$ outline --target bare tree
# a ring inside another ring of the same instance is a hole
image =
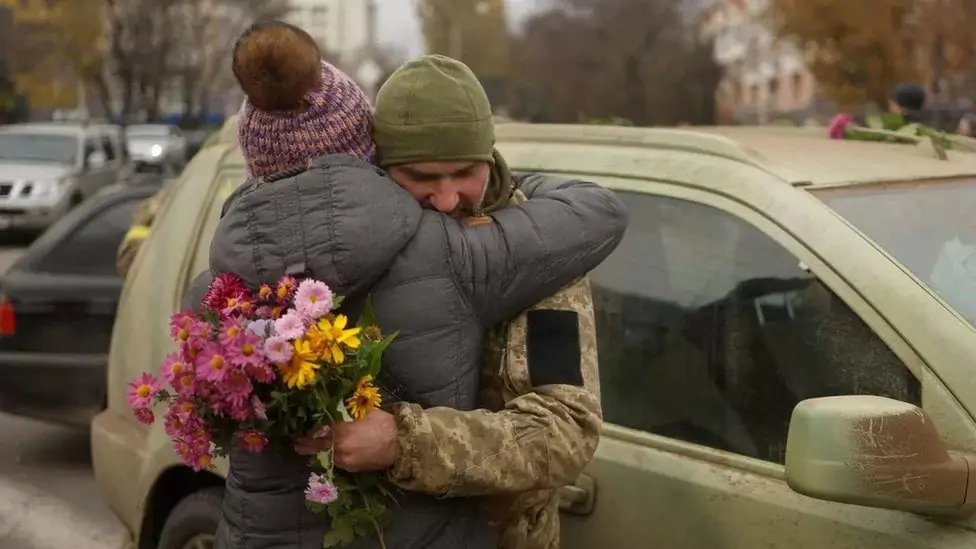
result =
[[[722,73],[711,57],[711,44],[702,40],[682,10],[681,0],[562,0],[554,9],[538,15],[528,22],[516,50],[518,97],[513,114],[525,115],[526,101],[535,102],[535,118],[564,122],[575,122],[588,119],[624,118],[638,125],[672,125],[680,123],[709,123],[714,119],[714,94]]]
[[[230,62],[234,43],[239,35],[254,21],[262,19],[280,18],[286,14],[289,8],[287,0],[201,0],[194,2],[185,2],[179,13],[179,53],[174,77],[179,78],[185,119],[195,119],[206,109],[213,95],[236,87],[230,71]]]

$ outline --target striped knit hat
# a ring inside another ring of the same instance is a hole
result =
[[[306,165],[315,158],[330,154],[347,154],[372,163],[375,159],[375,147],[372,140],[372,113],[368,98],[359,86],[347,75],[321,58],[320,50],[310,35],[295,26],[279,21],[257,23],[244,32],[235,45],[233,56],[233,71],[247,97],[242,107],[238,132],[239,143],[245,160],[247,177],[257,179],[298,166]]]

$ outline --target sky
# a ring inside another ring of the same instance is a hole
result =
[[[378,36],[381,44],[394,46],[402,50],[407,57],[414,57],[424,53],[418,22],[415,15],[416,0],[376,0],[378,23]],[[507,13],[511,24],[515,25],[544,2],[540,0],[505,0],[507,4]]]

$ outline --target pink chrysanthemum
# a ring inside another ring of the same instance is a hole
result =
[[[202,441],[199,439],[194,440],[178,439],[174,441],[174,450],[184,463],[194,470],[198,472],[202,470],[212,468],[213,457],[209,449],[209,442],[205,451],[202,447]]]
[[[183,416],[171,408],[164,416],[164,429],[167,435],[171,438],[175,438],[183,436],[187,433],[189,419]]]
[[[231,368],[231,364],[223,349],[219,344],[211,343],[204,347],[199,354],[195,366],[199,378],[214,382],[218,382],[224,379]]]
[[[201,302],[204,307],[214,311],[222,311],[227,305],[227,299],[246,293],[246,289],[243,282],[238,276],[227,273],[223,273],[216,276],[212,281]]]
[[[260,452],[266,447],[268,440],[266,436],[258,431],[252,429],[238,433],[237,440],[239,447],[248,452]]]
[[[180,355],[183,361],[189,364],[195,364],[200,352],[209,342],[208,340],[197,338],[192,338],[180,344]]]
[[[196,395],[199,388],[197,380],[193,373],[187,373],[174,380],[173,387],[177,394],[183,397],[190,397]]]
[[[252,296],[243,291],[231,296],[226,299],[224,306],[221,310],[221,315],[226,316],[235,317],[249,314],[253,312],[255,306]]]
[[[306,279],[301,282],[298,287],[295,294],[295,308],[299,315],[315,320],[319,319],[331,310],[333,303],[333,294],[327,285],[320,281]]]
[[[185,341],[191,336],[191,328],[198,320],[190,311],[181,311],[176,313],[171,317],[170,324],[170,334],[173,339],[180,342]]]
[[[297,284],[295,278],[287,275],[281,278],[275,288],[275,298],[279,304],[285,304],[293,297]]]
[[[274,370],[269,364],[262,362],[262,363],[250,365],[244,367],[245,372],[253,379],[258,382],[267,384],[272,382],[277,378]]]
[[[218,341],[225,347],[233,345],[242,337],[245,332],[244,324],[240,320],[232,318],[226,318],[221,321],[219,336]]]
[[[244,332],[227,350],[229,359],[236,365],[243,366],[249,366],[261,364],[264,360],[263,346],[263,342],[260,337],[249,332]]]
[[[338,489],[328,480],[323,476],[312,472],[309,478],[308,485],[305,491],[305,498],[310,502],[329,505],[338,499]]]
[[[149,373],[143,373],[135,380],[130,383],[130,389],[127,398],[128,402],[134,409],[147,408],[151,406],[155,397],[159,394],[163,387],[161,382]]]
[[[192,368],[188,363],[184,361],[180,353],[172,353],[165,358],[160,370],[162,377],[175,389],[177,386],[177,381],[182,375],[192,374]]]
[[[141,423],[147,425],[151,425],[155,422],[155,417],[153,411],[148,408],[138,408],[134,410],[134,414],[137,420]]]
[[[229,372],[224,380],[220,385],[222,396],[228,403],[235,404],[243,407],[249,400],[253,390],[253,386],[248,376],[242,370],[234,369]]]
[[[196,321],[190,328],[190,341],[197,339],[205,341],[210,341],[213,337],[213,326],[211,323],[204,321]]]
[[[264,344],[264,353],[268,361],[276,364],[285,363],[290,360],[294,351],[293,347],[287,339],[279,336],[275,336],[266,340]]]
[[[306,327],[302,318],[294,311],[289,311],[280,318],[275,321],[275,330],[276,336],[284,339],[291,340],[302,337],[305,333]]]

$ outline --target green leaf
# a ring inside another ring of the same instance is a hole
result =
[[[340,401],[337,405],[336,411],[341,415],[343,422],[350,422],[354,421],[350,414],[348,412],[346,408],[344,403]]]
[[[882,123],[882,129],[894,131],[902,127],[906,124],[904,117],[900,114],[896,113],[885,113],[880,116]]]
[[[385,337],[374,345],[370,350],[370,354],[369,359],[367,373],[375,379],[380,371],[382,363],[381,359],[384,352],[397,336],[397,332]]]
[[[354,541],[355,537],[353,526],[343,515],[332,520],[329,531],[325,535],[323,541],[323,547],[328,548],[346,545]]]
[[[899,133],[914,135],[918,135],[920,133],[925,133],[921,126],[917,123],[911,123],[913,124],[908,124],[901,127],[896,130]]]
[[[874,114],[867,117],[866,120],[867,127],[874,129],[884,129],[884,122],[881,115]]]
[[[364,328],[371,326],[377,326],[378,324],[374,311],[371,304],[371,296],[367,296],[365,300],[363,308],[356,325],[357,327]]]
[[[203,320],[209,323],[219,325],[220,318],[219,314],[215,311],[205,308],[200,316],[204,319]]]

